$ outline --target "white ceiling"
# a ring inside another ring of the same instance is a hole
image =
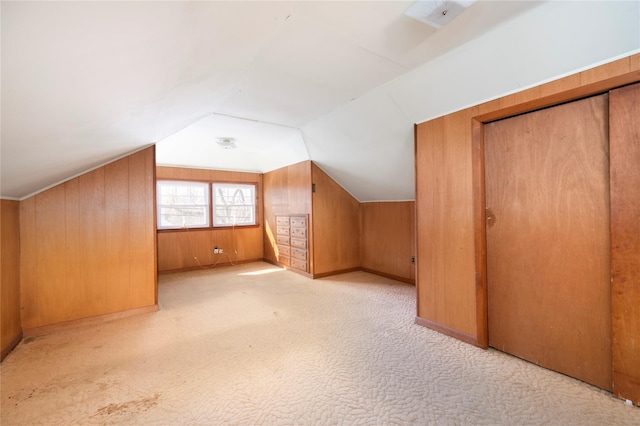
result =
[[[402,14],[413,2],[383,1],[137,2],[2,2],[2,89],[1,196],[19,199],[156,141],[158,164],[266,172],[307,158],[315,161],[360,201],[413,199],[413,124],[640,49],[640,5],[639,1],[565,2],[480,1],[439,31]],[[238,149],[222,151],[215,142],[218,137],[233,137]]]
[[[158,143],[156,149],[156,157],[164,164],[223,170],[237,170],[259,172],[277,169],[309,158],[300,130],[296,128],[214,114],[210,114]],[[218,139],[232,139],[236,149],[224,149],[218,143]]]

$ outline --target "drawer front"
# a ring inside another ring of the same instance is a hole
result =
[[[289,246],[277,245],[278,251],[278,255],[281,256],[289,256],[290,254],[290,248]]]
[[[289,236],[277,235],[276,240],[277,240],[277,244],[287,245],[287,247],[290,243]]]
[[[307,246],[307,241],[304,239],[292,238],[291,237],[290,242],[291,247],[295,247],[300,248],[306,250]]]
[[[292,257],[306,261],[307,257],[307,251],[303,249],[297,248],[293,247],[295,248],[291,248],[290,254]]]
[[[307,272],[307,263],[305,260],[301,260],[293,258],[291,258],[291,267],[294,268]]]
[[[290,235],[289,230],[291,228],[284,226],[277,226],[277,235],[281,235],[288,236]]]
[[[291,266],[290,259],[288,256],[279,256],[279,262],[285,266]]]
[[[307,221],[305,216],[295,216],[290,218],[290,225],[293,227],[299,227],[306,228],[307,226]]]
[[[296,236],[294,237],[306,239],[307,235],[307,231],[306,228],[296,228],[292,227],[291,230],[291,236]]]
[[[290,218],[287,216],[277,216],[276,219],[276,225],[279,226],[289,226],[290,224]]]

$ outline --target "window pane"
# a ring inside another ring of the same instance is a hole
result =
[[[214,226],[233,226],[252,225],[256,224],[255,185],[249,184],[213,184],[214,204]]]
[[[157,185],[158,211],[158,228],[161,229],[199,227],[205,227],[209,226],[209,200],[208,187],[207,183],[191,182],[159,181]]]

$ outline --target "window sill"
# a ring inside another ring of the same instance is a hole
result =
[[[246,229],[260,228],[261,227],[260,223],[255,225],[244,225],[232,227],[232,226],[203,227],[191,228],[182,228],[160,229],[156,230],[158,234],[165,233],[176,233],[194,231],[192,232],[205,231],[235,230]]]

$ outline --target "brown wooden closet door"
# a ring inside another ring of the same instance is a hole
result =
[[[611,227],[612,321],[614,393],[622,398],[629,399],[640,405],[640,232],[640,83],[610,91],[610,145]]]
[[[503,120],[485,125],[485,173],[487,216],[487,268],[489,345],[493,347],[608,390],[612,389],[609,198],[608,149],[608,112],[607,95],[601,95]]]

